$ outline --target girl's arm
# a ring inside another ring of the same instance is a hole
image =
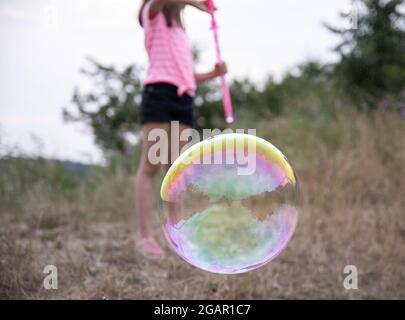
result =
[[[212,71],[204,73],[195,73],[195,78],[197,83],[200,83],[208,81],[226,74],[227,72],[227,67],[225,63],[217,63]]]
[[[176,4],[189,5],[194,7],[200,10],[205,12],[210,13],[210,12],[207,5],[207,1],[203,0],[153,0],[151,1],[150,10],[150,18],[152,18],[162,10],[164,5]]]

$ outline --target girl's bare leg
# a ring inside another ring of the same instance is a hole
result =
[[[170,124],[162,123],[152,123],[150,124],[145,124],[143,128],[143,146],[141,160],[135,180],[135,205],[137,217],[137,226],[140,239],[137,243],[138,249],[142,251],[145,255],[149,255],[157,257],[163,256],[164,252],[153,238],[152,226],[153,208],[155,193],[153,188],[154,178],[160,168],[160,164],[152,164],[148,156],[149,150],[152,145],[156,143],[155,141],[148,141],[149,132],[154,129],[163,129],[170,138]]]
[[[171,203],[169,206],[169,215],[170,223],[172,224],[176,224],[182,219],[182,215],[183,205],[182,201],[180,201],[175,203]],[[181,136],[184,130],[189,130],[192,128],[184,124],[180,123],[179,131]],[[179,147],[180,155],[183,148],[188,142],[189,141],[179,141]],[[166,166],[166,171],[167,171],[176,159],[172,159],[170,156],[170,164]],[[170,146],[169,150],[171,150],[171,143]]]

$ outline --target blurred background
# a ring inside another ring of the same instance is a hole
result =
[[[138,111],[147,58],[143,44],[143,32],[136,21],[140,1],[135,0],[0,0],[0,298],[397,298],[405,298],[404,251],[400,249],[405,240],[404,198],[405,128],[405,3],[400,0],[265,1],[217,0],[221,42],[230,73],[228,77],[235,111],[234,128],[256,128],[259,135],[277,145],[290,159],[301,182],[302,207],[300,224],[289,246],[277,260],[257,272],[235,277],[209,275],[187,265],[174,255],[161,262],[145,261],[134,252],[134,213],[132,195],[132,178],[136,170],[140,145]],[[216,63],[209,17],[191,8],[186,10],[186,27],[194,46],[198,70],[210,69]],[[226,128],[218,83],[214,81],[200,86],[196,99],[198,128]],[[60,269],[60,289],[51,293],[41,287],[43,266],[55,263]],[[357,265],[360,274],[359,291],[346,291],[342,284],[344,265]],[[160,235],[159,222],[156,214],[156,232]]]
[[[144,70],[147,65],[147,59],[143,44],[143,32],[137,23],[137,11],[141,1],[134,0],[103,1],[89,0],[60,1],[52,0],[2,0],[0,6],[1,27],[0,40],[2,45],[0,82],[2,87],[0,99],[2,103],[0,114],[3,142],[9,144],[17,144],[25,151],[34,153],[38,150],[31,136],[39,138],[42,142],[42,152],[53,158],[70,159],[88,162],[99,162],[102,156],[93,143],[92,137],[84,128],[64,124],[61,115],[61,108],[69,104],[74,87],[92,89],[91,82],[78,71],[88,66],[86,59],[91,58],[105,66],[113,66],[121,70],[135,64]],[[322,27],[322,22],[338,22],[337,10],[350,11],[350,1],[313,1],[303,4],[288,0],[281,6],[275,2],[252,1],[246,9],[246,2],[223,0],[218,15],[221,27],[221,38],[232,78],[239,79],[247,78],[262,86],[269,76],[279,80],[286,72],[291,71],[300,63],[310,58],[322,61],[335,61],[338,57],[331,50],[339,39]],[[187,30],[195,46],[201,50],[199,69],[211,68],[215,61],[212,35],[209,29],[209,17],[189,8],[186,15]],[[263,32],[264,38],[255,36]],[[142,77],[142,71],[137,76]]]

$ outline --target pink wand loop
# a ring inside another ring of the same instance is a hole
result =
[[[223,94],[223,101],[225,114],[225,118],[227,123],[233,123],[234,120],[233,115],[232,103],[229,89],[224,74],[220,77],[222,96]],[[217,59],[218,63],[223,63],[222,57],[219,40],[218,31],[218,25],[215,16],[215,11],[216,9],[213,0],[207,0],[207,6],[211,13],[212,18],[212,22],[211,27],[213,31],[216,50]]]

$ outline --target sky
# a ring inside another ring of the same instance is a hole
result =
[[[147,67],[147,57],[144,50],[142,29],[137,25],[137,12],[140,0],[0,0],[0,155],[15,150],[30,155],[41,155],[59,159],[80,161],[88,163],[99,163],[102,159],[101,153],[95,145],[90,130],[79,124],[65,124],[62,119],[62,108],[69,106],[74,88],[88,89],[88,83],[79,72],[86,64],[86,58],[91,57],[104,64],[123,67],[133,63]],[[340,41],[323,27],[323,23],[341,24],[337,12],[350,10],[351,0],[285,0],[281,1],[261,0],[216,0],[221,42],[224,58],[228,64],[229,76],[233,78],[249,78],[259,83],[269,76],[279,79],[287,72],[308,59],[315,59],[328,62],[338,59],[331,49]],[[187,31],[192,41],[203,50],[202,62],[197,68],[202,71],[211,68],[215,62],[212,34],[209,29],[210,17],[190,7],[185,14]]]

